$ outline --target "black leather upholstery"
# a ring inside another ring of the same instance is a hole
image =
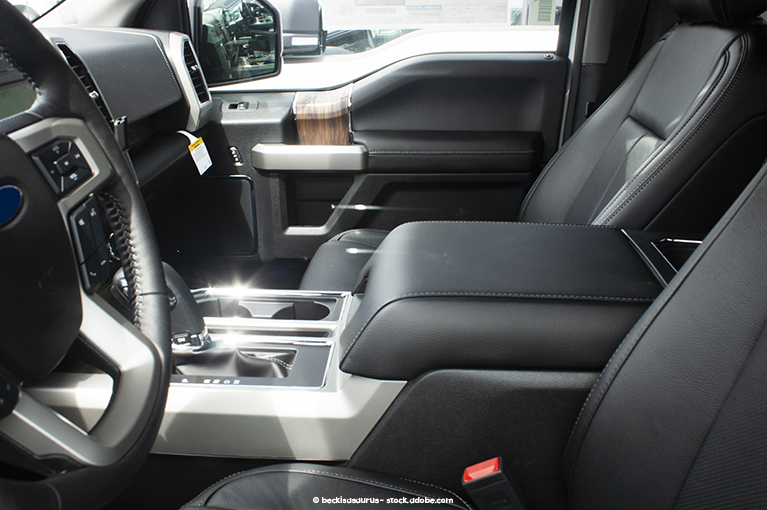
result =
[[[767,25],[746,23],[725,27],[719,24],[688,22],[673,29],[649,51],[621,86],[551,160],[522,204],[520,221],[614,225],[634,229],[671,230],[663,218],[672,218],[678,213],[687,213],[691,224],[681,226],[685,232],[707,232],[714,224],[700,224],[697,212],[713,208],[723,213],[740,191],[723,193],[719,183],[738,177],[739,172],[745,173],[744,186],[757,170],[767,151],[763,144],[749,145],[734,134],[751,120],[767,115],[767,94],[763,91],[767,78]],[[757,153],[750,169],[739,162],[734,170],[731,161],[719,165],[717,172],[699,172],[717,150],[734,143],[740,145],[739,154]],[[767,137],[767,124],[763,121],[749,127]],[[688,200],[686,195],[695,192],[694,200]]]
[[[669,0],[670,4],[682,19],[691,19],[703,21],[712,21],[724,24],[730,24],[757,16],[767,11],[767,1],[761,0]]]
[[[546,166],[521,205],[520,221],[620,226],[624,228],[699,233],[706,234],[753,176],[767,153],[763,140],[767,133],[767,95],[763,86],[767,81],[767,25],[754,17],[767,7],[767,1],[720,1],[675,0],[678,12],[695,21],[682,23],[664,36],[643,58],[617,91],[593,114]],[[309,264],[301,289],[338,289],[357,278],[326,269],[332,251],[336,256],[332,261],[336,268],[346,266],[348,257],[343,250],[325,249],[323,257]],[[346,267],[353,273],[361,262],[359,258]],[[747,18],[751,21],[731,23]]]
[[[657,508],[766,508],[767,502],[766,464],[767,450],[767,407],[765,399],[767,362],[767,265],[763,262],[767,246],[767,165],[760,174],[624,340],[596,384],[573,431],[566,458],[566,475],[570,479],[572,508]]]
[[[365,297],[340,335],[341,369],[350,373],[378,379],[411,380],[432,369],[452,367],[475,368],[601,370],[614,349],[662,288],[620,229],[605,227],[512,223],[426,222],[402,225],[388,235],[371,260]]]
[[[592,390],[578,418],[567,447],[565,466],[572,509],[731,509],[767,507],[767,402],[764,397],[767,384],[767,265],[763,264],[767,246],[767,165],[620,345]],[[301,464],[265,468],[236,475],[213,486],[185,507],[233,510],[272,508],[311,508],[310,498],[339,496],[359,498],[406,494],[439,495],[426,487],[361,471]]]
[[[567,446],[564,471],[569,483],[571,509],[740,509],[767,508],[767,402],[764,397],[767,387],[767,265],[763,262],[767,247],[767,164],[620,345],[593,388],[579,416]],[[439,494],[402,482],[360,471],[307,465],[290,465],[264,468],[236,475],[213,486],[185,507],[233,510],[272,508],[312,508],[308,498],[340,496],[360,498],[402,493]]]
[[[430,484],[383,475],[343,468],[309,464],[285,464],[262,468],[233,475],[210,487],[189,503],[181,510],[190,510],[197,508],[235,510],[315,510],[324,506],[355,508],[374,508],[394,509],[399,508],[466,509],[470,508],[458,495]],[[390,498],[400,500],[418,498],[440,500],[450,499],[453,503],[433,504],[429,503],[413,504],[386,502]],[[354,499],[377,498],[383,502],[377,503],[358,501],[345,503],[337,501],[330,503],[324,502],[323,498],[327,500],[338,498]]]
[[[352,289],[355,285],[363,268],[377,248],[389,233],[385,231],[366,229],[361,229],[344,232],[334,237],[318,249],[310,264],[311,270],[307,270],[301,282],[301,289],[307,289],[337,291],[347,291]]]

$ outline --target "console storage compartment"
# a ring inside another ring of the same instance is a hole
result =
[[[427,222],[406,224],[394,230],[371,258],[357,297],[359,306],[340,335],[341,370],[375,379],[410,380],[430,370],[453,368],[534,369],[555,370],[601,370],[621,340],[664,286],[623,230],[607,227],[496,223]]]

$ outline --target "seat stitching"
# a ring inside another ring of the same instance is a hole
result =
[[[744,42],[737,72],[731,77],[729,82],[695,127],[693,132],[689,134],[682,145],[676,148],[672,154],[664,161],[660,165],[651,175],[644,177],[644,181],[632,192],[630,196],[624,199],[620,206],[613,211],[602,223],[608,223],[648,186],[650,182],[664,170],[682,151],[706,124],[728,96],[737,83],[742,72],[748,49],[748,39],[745,34],[740,38]],[[727,64],[725,64],[722,75],[716,82],[707,96],[674,137],[675,139],[693,119],[708,100],[724,76]],[[608,211],[611,205],[621,200],[619,192],[604,210]],[[641,178],[641,170],[631,182],[626,185],[627,190],[636,181]],[[726,55],[725,59],[729,60],[729,55]],[[651,165],[649,161],[645,168]],[[671,140],[667,145],[671,144]]]
[[[610,188],[610,186],[619,174],[627,168],[629,158],[632,152],[640,143],[643,140],[652,133],[656,136],[658,135],[649,130],[635,141],[627,152],[621,163],[613,173],[612,177],[603,191],[598,201],[597,201],[589,215],[589,222],[593,221],[594,217],[599,215],[596,209],[604,199]],[[638,122],[629,115],[626,120],[630,119],[644,128],[642,124]],[[573,206],[576,204],[574,200],[570,207],[568,210],[568,215],[572,210]]]
[[[343,361],[361,336],[364,331],[383,309],[392,304],[398,301],[416,297],[482,297],[501,298],[524,299],[542,299],[588,301],[616,302],[627,303],[652,303],[655,299],[643,298],[613,297],[607,296],[594,296],[543,294],[504,293],[458,292],[454,293],[448,292],[424,292],[420,293],[413,293],[401,295],[386,302],[374,312],[363,325],[341,357]]]
[[[613,225],[574,224],[564,223],[542,222],[530,222],[490,221],[448,220],[423,220],[419,221],[408,222],[407,225],[418,224],[486,224],[509,225],[551,226],[586,228],[600,228],[617,229],[617,227]]]
[[[40,90],[38,86],[35,81],[31,78],[23,68],[19,66],[14,58],[10,54],[5,47],[5,45],[2,40],[2,37],[0,37],[0,53],[12,66],[15,69],[19,72],[31,83],[35,90],[37,94],[40,94]]]
[[[725,64],[721,73],[707,94],[700,102],[693,113],[687,119],[683,125],[677,129],[676,133],[671,138],[667,139],[658,152],[659,155],[665,148],[670,147],[683,131],[693,120],[700,110],[710,98],[716,88],[721,82],[727,67],[727,62],[729,59],[729,55],[725,55]],[[633,184],[642,178],[642,173],[655,162],[654,158],[650,158],[622,188],[623,189],[630,189]],[[608,204],[604,207],[597,219],[611,209],[613,205],[621,200],[620,195],[620,190],[612,198]],[[681,147],[678,147],[672,155],[660,164],[659,169],[654,170],[657,172],[671,161]]]
[[[671,138],[667,139],[663,145],[658,151],[659,154],[666,148],[672,145],[674,141],[678,138],[687,126],[694,120],[697,115],[714,93],[716,89],[725,77],[730,57],[727,51],[724,56],[725,63],[720,73],[715,82],[705,96],[699,103],[695,109],[682,126],[678,128]],[[622,189],[629,189],[637,181],[642,178],[642,173],[654,163],[654,158],[650,158],[634,176],[624,185]],[[617,192],[613,197],[608,204],[604,207],[597,220],[616,203],[620,201],[621,192]],[[678,147],[675,152],[667,159],[661,163],[659,169],[656,169],[657,172],[671,161],[676,153],[682,147]],[[697,125],[696,130],[701,127]],[[691,134],[688,139],[693,137]]]
[[[520,209],[519,218],[523,216],[535,192],[539,187],[545,176],[575,139],[588,123],[588,118],[576,132],[572,134],[568,140],[549,162],[531,187],[524,199]],[[608,97],[590,117],[592,118],[609,103],[610,100],[622,89],[622,85],[634,74],[637,72],[635,67],[622,83]],[[676,26],[666,32],[658,42],[665,42],[670,32],[676,28]],[[660,50],[660,48],[653,59],[656,60]]]
[[[198,494],[188,502],[185,506],[189,506],[192,502],[201,497],[208,491],[214,487],[226,481],[234,478],[247,472],[252,471],[251,469],[244,470],[238,471],[221,479],[218,481],[210,485]],[[195,506],[201,507],[204,505],[204,501]]]
[[[601,399],[608,390],[617,374],[622,368],[630,354],[653,323],[675,295],[705,254],[718,240],[722,232],[742,207],[748,199],[741,203],[738,209],[713,237],[704,249],[691,257],[692,264],[686,267],[684,274],[680,273],[672,287],[667,287],[667,294],[662,298],[663,302],[658,301],[657,310],[653,311],[650,316],[640,320],[623,340],[616,349],[589,393],[584,403],[573,427],[565,449],[565,456],[581,419],[586,420],[588,426],[596,413],[601,403]],[[630,338],[634,344],[619,365],[618,369],[610,371],[609,380],[605,389],[601,391],[594,409],[585,417],[583,413],[589,403],[593,392],[605,377],[608,368],[612,360]],[[568,473],[564,476],[571,482],[582,442],[578,446]],[[572,498],[572,483],[570,483],[570,495]],[[749,196],[754,195],[752,190]]]
[[[193,501],[212,488],[227,481],[231,482],[239,475],[253,476],[261,474],[284,473],[300,473],[352,481],[381,488],[390,489],[395,491],[427,498],[432,498],[432,496],[410,489],[378,481],[361,478],[339,473],[307,469],[278,469],[264,470],[249,474],[250,470],[236,473],[227,477],[212,485],[199,494]],[[404,480],[429,486],[450,494],[457,498],[464,506],[463,508],[472,508],[469,505],[453,492],[435,485],[415,481],[402,478]],[[197,506],[202,506],[218,491],[215,491]],[[460,505],[450,504],[457,508],[462,508]]]
[[[725,3],[727,3],[723,0],[719,0],[719,5],[723,16],[723,20],[727,23],[732,23],[732,16],[727,14],[725,11]],[[727,10],[729,13],[729,8]]]
[[[423,485],[432,487],[446,492],[452,495],[457,499],[463,503],[465,507],[470,508],[472,507],[459,496],[454,492],[448,489],[429,483],[411,479],[404,477],[397,477],[409,482]]]

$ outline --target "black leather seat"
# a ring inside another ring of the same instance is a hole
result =
[[[565,453],[563,478],[567,482],[571,509],[715,509],[767,508],[767,316],[767,164],[619,346],[593,388],[573,428]],[[329,505],[320,498],[408,498],[413,497],[452,498],[453,504],[424,505],[420,508],[467,508],[458,495],[425,484],[362,471],[307,464],[293,464],[263,468],[234,475],[210,487],[185,507],[230,510],[282,509],[314,509]],[[337,508],[403,508],[401,504],[364,505],[357,502],[331,505]]]
[[[625,228],[706,234],[757,171],[767,151],[764,141],[767,130],[767,27],[758,16],[765,8],[765,2],[744,0],[669,0],[684,22],[673,28],[647,52],[627,79],[550,161],[529,192],[521,208],[520,221],[556,223],[614,225]],[[384,237],[380,231],[358,230],[338,235],[319,248],[301,283],[301,289],[324,290],[352,290],[361,269]]]

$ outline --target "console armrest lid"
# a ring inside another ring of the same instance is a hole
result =
[[[441,368],[518,368],[600,370],[624,335],[663,288],[621,230],[616,228],[512,223],[443,222],[419,222],[400,226],[387,237],[371,259],[364,298],[341,335],[342,370],[379,379],[411,379],[429,370]]]

